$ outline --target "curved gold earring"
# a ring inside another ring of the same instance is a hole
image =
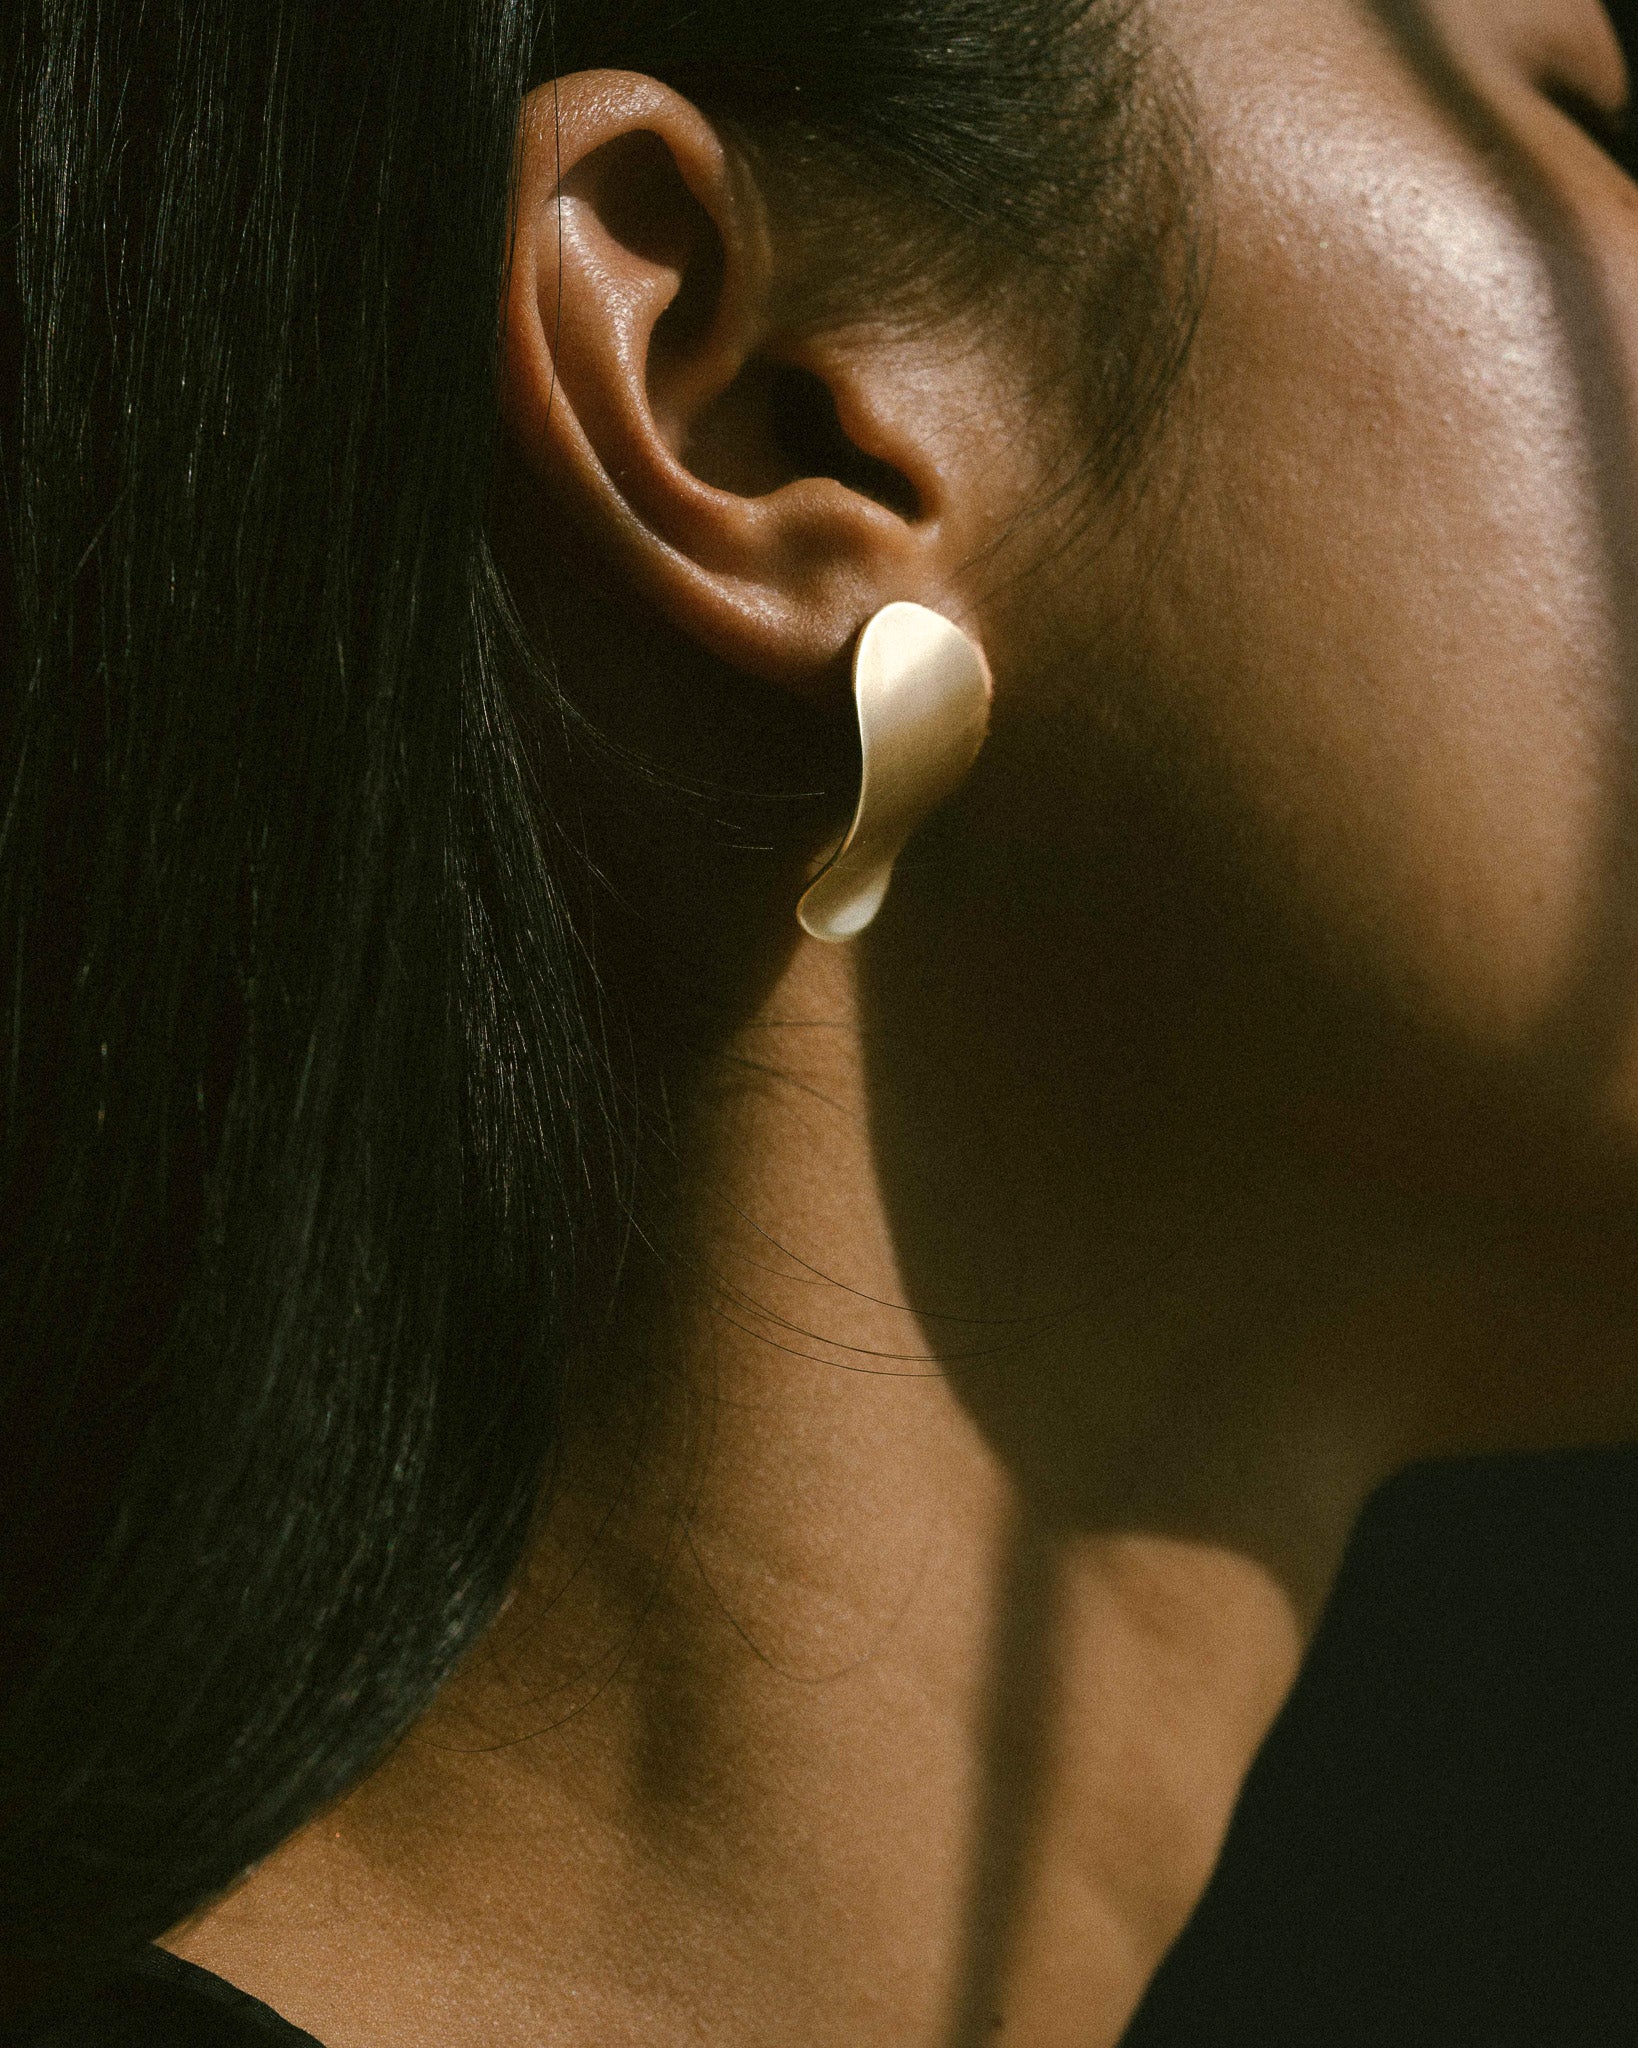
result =
[[[801,899],[797,913],[804,930],[817,939],[837,944],[858,935],[872,922],[884,901],[898,855],[919,825],[961,785],[978,757],[988,733],[992,685],[988,665],[980,648],[951,621],[919,605],[897,601],[876,614],[859,635],[852,672],[863,753],[860,798],[848,833]]]

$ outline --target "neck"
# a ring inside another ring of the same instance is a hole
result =
[[[645,1418],[623,1417],[624,1468],[589,1437],[509,1611],[434,1712],[376,1777],[174,1941],[338,2048],[361,2044],[768,2040],[770,2012],[793,2038],[860,2048],[961,2048],[997,2037],[1031,2048],[1115,2041],[1210,1875],[1244,1774],[1288,1688],[1357,1508],[1389,1458],[1354,1373],[1286,1373],[1182,1406],[1173,1380],[1153,1377],[1143,1398],[1093,1350],[1085,1319],[1028,1316],[993,1272],[926,1292],[936,1273],[907,1271],[906,1237],[880,1172],[882,1086],[860,1029],[853,954],[804,945],[720,1064],[702,1111],[683,1242],[643,1320]],[[1074,1380],[1074,1400],[1026,1443],[1015,1414]],[[1350,1385],[1347,1412],[1271,1388]]]

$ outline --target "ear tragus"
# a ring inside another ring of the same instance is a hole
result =
[[[730,388],[698,411],[680,456],[695,475],[718,488],[759,497],[803,478],[827,478],[910,522],[921,515],[920,499],[911,481],[897,468],[859,447],[843,428],[832,392],[820,376],[797,363],[753,357]]]
[[[844,430],[830,388],[815,374],[795,364],[774,364],[773,427],[793,475],[828,476],[910,521],[921,515],[920,497],[910,479],[889,463],[860,449]]]

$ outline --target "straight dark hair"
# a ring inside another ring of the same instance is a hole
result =
[[[498,320],[517,112],[531,82],[592,63],[640,68],[680,85],[803,188],[873,195],[923,224],[922,267],[1001,242],[1045,278],[1069,223],[1113,210],[1132,48],[1129,7],[1070,0],[568,0],[545,22],[522,0],[17,0],[0,49],[0,961],[0,1958],[12,1995],[156,1937],[220,1891],[366,1771],[417,1715],[498,1606],[548,1487],[576,1318],[597,1284],[631,1149],[598,976],[572,909],[574,852],[553,821],[501,656],[513,628],[485,531],[496,422]],[[1120,372],[1135,392],[1176,349],[1139,342]]]

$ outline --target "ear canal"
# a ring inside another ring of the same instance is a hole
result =
[[[993,685],[983,652],[962,630],[939,614],[913,603],[897,602],[876,614],[860,634],[854,658],[854,689],[862,745],[862,776],[858,807],[847,835],[803,896],[797,910],[800,923],[813,938],[838,944],[856,936],[872,923],[885,898],[896,861],[912,834],[965,780],[987,739]]]

